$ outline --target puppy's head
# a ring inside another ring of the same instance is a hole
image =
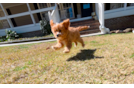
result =
[[[67,37],[68,31],[68,29],[70,25],[69,19],[65,20],[62,22],[58,24],[55,24],[52,19],[50,22],[51,30],[55,37],[55,38],[60,39]]]

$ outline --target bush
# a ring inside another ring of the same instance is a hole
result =
[[[43,34],[47,35],[53,33],[51,32],[51,28],[49,22],[50,21],[45,20],[41,20],[40,23],[40,29],[41,29]]]
[[[2,36],[0,36],[0,42],[6,41],[6,38]]]
[[[5,29],[7,30],[5,31],[6,33],[6,39],[9,40],[14,39],[20,36],[14,31]]]

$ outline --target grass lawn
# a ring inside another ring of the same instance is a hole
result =
[[[59,50],[60,51],[55,51],[51,49],[45,49],[48,47],[57,43],[55,42],[42,43],[34,44],[23,45],[4,47],[0,47],[0,83],[14,83],[21,84],[19,83],[32,84],[44,83],[47,84],[62,84],[60,83],[67,84],[113,84],[111,83],[120,84],[129,84],[127,83],[133,84],[134,82],[134,34],[130,33],[126,33],[128,34],[113,34],[109,35],[109,34],[105,35],[88,37],[83,38],[85,42],[85,48],[82,48],[80,44],[76,47],[73,46],[70,53],[66,54],[63,53],[63,49]]]

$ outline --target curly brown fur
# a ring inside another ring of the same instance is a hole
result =
[[[58,24],[55,24],[52,20],[50,21],[51,29],[51,30],[54,35],[54,36],[57,40],[57,44],[51,47],[53,48],[51,49],[58,50],[64,47],[65,44],[65,48],[63,52],[65,53],[69,53],[72,46],[72,42],[74,42],[77,47],[77,42],[81,43],[81,44],[84,48],[85,45],[82,38],[80,38],[80,33],[78,32],[89,28],[89,26],[84,26],[74,27],[70,27],[70,23],[69,19],[67,19],[62,22]]]

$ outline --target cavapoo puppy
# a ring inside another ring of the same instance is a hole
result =
[[[84,26],[74,27],[70,27],[70,23],[69,19],[67,19],[62,22],[57,24],[57,23],[55,24],[52,19],[50,22],[51,30],[54,35],[54,36],[57,40],[57,44],[51,47],[53,48],[51,49],[58,50],[64,47],[65,44],[65,48],[63,52],[65,53],[69,53],[72,46],[72,42],[76,43],[75,44],[75,46],[77,46],[77,42],[81,43],[82,47],[86,46],[85,45],[82,38],[80,38],[80,33],[78,32],[89,28],[89,26]]]

